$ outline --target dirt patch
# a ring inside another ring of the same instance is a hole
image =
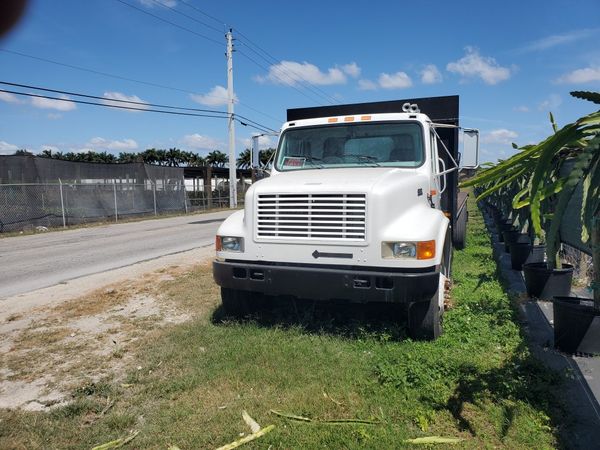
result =
[[[108,379],[114,382],[122,382],[128,369],[136,366],[136,351],[158,330],[189,320],[194,313],[189,302],[181,301],[173,294],[178,281],[192,276],[190,264],[178,265],[171,264],[152,272],[141,274],[134,280],[128,280],[96,289],[81,296],[49,304],[42,301],[41,305],[34,303],[30,309],[6,314],[0,322],[0,350],[3,354],[0,364],[0,408],[18,408],[26,410],[43,410],[69,402],[73,391],[79,386]]]

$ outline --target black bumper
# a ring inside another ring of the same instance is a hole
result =
[[[216,283],[222,287],[240,290],[259,292],[269,295],[289,295],[301,298],[320,300],[329,300],[338,299],[357,303],[376,302],[384,302],[405,303],[429,300],[437,291],[440,273],[434,269],[427,272],[392,272],[379,269],[373,270],[360,270],[340,268],[305,266],[292,266],[269,264],[255,264],[238,261],[213,261],[213,273]]]

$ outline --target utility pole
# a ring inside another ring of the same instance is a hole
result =
[[[235,148],[234,110],[233,70],[233,45],[232,28],[226,33],[227,45],[227,80],[228,102],[228,118],[229,140],[229,176],[230,180],[229,184],[230,204],[230,208],[235,208],[237,205],[237,180],[236,171]]]

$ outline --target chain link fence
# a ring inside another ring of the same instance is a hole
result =
[[[117,182],[101,183],[51,183],[37,184],[31,183],[9,184],[0,184],[0,233],[24,231],[41,227],[54,228],[103,221],[119,221],[135,217],[193,213],[229,207],[228,185],[215,189],[207,185],[203,191],[191,192],[186,190],[183,183],[173,184],[147,180],[142,184]],[[248,185],[240,185],[238,196],[238,205],[242,206]]]
[[[138,216],[157,215],[169,213],[186,213],[190,208],[190,203],[183,185],[167,185],[147,181],[143,184],[123,183],[58,183],[36,184],[0,184],[0,232],[15,232],[37,227],[61,227],[92,222],[112,220],[117,221]]]

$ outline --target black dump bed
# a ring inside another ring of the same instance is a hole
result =
[[[287,109],[287,121],[322,117],[367,114],[388,113],[401,113],[404,103],[417,104],[421,113],[425,114],[435,123],[459,126],[459,95],[448,96],[406,99],[389,101],[338,105],[291,109]],[[453,229],[466,199],[465,195],[457,196],[458,171],[454,171],[447,174],[447,181],[448,185],[442,197],[442,209],[451,214]],[[437,132],[441,139],[452,155],[455,161],[458,161],[459,155],[458,128],[437,128]],[[454,165],[442,146],[438,146],[439,154],[443,159],[448,169]]]

